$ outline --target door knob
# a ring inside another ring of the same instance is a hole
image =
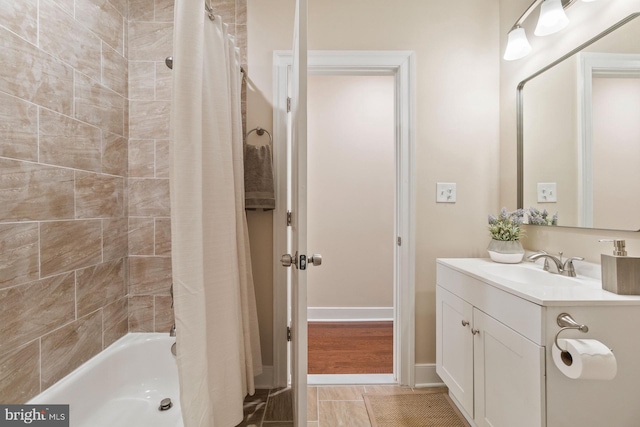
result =
[[[289,267],[293,264],[297,269],[297,264],[298,260],[297,253],[294,255],[286,254],[282,255],[281,260],[281,265],[284,267]]]
[[[320,254],[314,254],[308,259],[309,263],[310,263],[315,266],[320,266],[322,263],[322,255]]]

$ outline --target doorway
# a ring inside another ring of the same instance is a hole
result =
[[[324,261],[321,268],[309,270],[307,275],[308,329],[308,384],[344,382],[349,384],[361,382],[391,383],[395,381],[393,375],[393,338],[395,222],[395,88],[393,75],[310,74],[307,83],[307,240],[308,247],[322,254]]]
[[[393,90],[392,109],[393,123],[392,130],[393,146],[390,156],[392,163],[387,165],[395,176],[391,181],[393,200],[384,203],[384,207],[389,209],[393,222],[387,238],[392,259],[390,265],[392,287],[390,291],[391,297],[376,305],[375,309],[391,315],[393,326],[393,370],[386,381],[410,386],[414,384],[414,255],[413,232],[414,228],[413,163],[413,67],[414,60],[412,52],[318,52],[310,51],[308,56],[309,76],[367,76],[388,78]],[[274,216],[274,254],[276,259],[287,250],[287,196],[287,135],[289,130],[287,114],[288,94],[288,76],[291,63],[289,52],[274,52],[274,121],[275,171],[277,186],[277,204]],[[288,382],[287,362],[288,348],[286,340],[287,328],[287,270],[275,267],[274,272],[274,367],[273,374],[275,386],[286,386]],[[356,276],[361,269],[375,269],[374,262],[368,263],[365,253],[343,255],[350,261],[350,268]],[[330,273],[321,273],[321,269],[332,262],[326,257],[323,266],[308,275],[308,280],[313,281],[313,274],[325,275]],[[348,232],[336,237],[338,249],[340,242],[350,238]],[[313,231],[309,230],[309,250],[317,251],[312,246]],[[310,180],[307,194],[312,194],[314,183]],[[313,164],[314,160],[310,150],[307,164]],[[308,209],[308,220],[313,221],[312,209]],[[374,212],[369,208],[370,215],[374,215],[383,209],[379,207]],[[347,302],[351,308],[358,307],[352,302]],[[311,174],[314,166],[309,166]],[[352,171],[360,170],[352,167]]]

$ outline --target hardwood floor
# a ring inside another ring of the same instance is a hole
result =
[[[393,373],[393,322],[389,321],[382,322],[309,322],[308,329],[308,374],[380,374]]]

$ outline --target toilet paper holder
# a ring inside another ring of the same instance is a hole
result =
[[[558,341],[559,334],[566,330],[573,329],[579,330],[584,333],[588,333],[589,329],[587,325],[577,323],[570,314],[566,313],[560,313],[557,318],[557,324],[562,328],[556,333],[554,341],[555,345],[560,351],[564,353],[566,351],[559,346]]]

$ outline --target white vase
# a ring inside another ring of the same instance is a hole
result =
[[[492,239],[488,247],[489,257],[495,262],[512,264],[521,262],[524,256],[524,250],[520,241],[519,240],[511,241],[504,241]]]

